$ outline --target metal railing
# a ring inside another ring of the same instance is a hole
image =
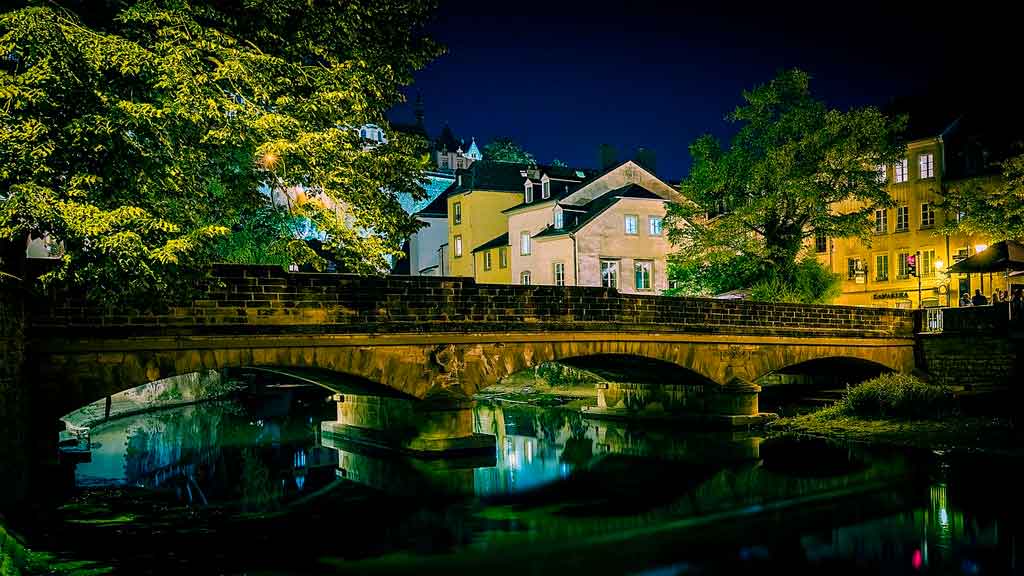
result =
[[[943,309],[939,308],[930,308],[925,310],[925,321],[923,327],[923,331],[927,333],[941,333],[943,330]]]

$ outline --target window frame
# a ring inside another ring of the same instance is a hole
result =
[[[488,271],[492,269],[492,264],[491,251],[487,250],[483,252],[483,266],[484,270],[488,270]]]
[[[920,265],[918,269],[919,276],[923,278],[930,278],[935,277],[936,271],[934,267],[934,263],[936,259],[936,253],[935,249],[920,249]]]
[[[639,220],[638,215],[634,214],[624,214],[624,235],[635,236],[639,234],[638,227]],[[631,217],[633,224],[633,230],[631,233],[629,230],[629,224]]]
[[[828,249],[828,236],[824,233],[820,233],[816,232],[814,237],[815,249],[816,253],[827,253]]]
[[[544,200],[549,199],[551,195],[550,188],[550,181],[542,181],[541,186],[541,199]]]
[[[499,254],[499,268],[502,269],[508,268],[508,254],[507,247],[503,246],[499,248],[498,252]]]
[[[602,287],[618,289],[618,280],[620,264],[618,259],[612,259],[600,258],[600,267],[601,283]],[[612,272],[610,283],[606,283],[605,271],[606,265]]]
[[[896,164],[894,164],[894,183],[906,183],[909,179],[909,163],[907,158],[903,158]]]
[[[455,235],[453,239],[453,249],[455,258],[461,258],[463,255],[463,248],[462,235]]]
[[[532,251],[532,244],[531,237],[529,231],[520,231],[520,256],[526,256],[531,255]]]
[[[453,216],[454,224],[457,225],[461,224],[462,218],[461,201],[453,202]]]
[[[638,259],[634,261],[634,288],[638,291],[653,291],[654,261],[649,259]],[[646,280],[646,284],[642,286],[637,283],[638,273],[641,270],[646,270],[647,274]]]
[[[529,270],[525,270],[520,273],[520,285],[526,285],[524,286],[532,285],[532,274]]]
[[[906,280],[910,278],[908,260],[911,253],[908,249],[904,249],[897,252],[897,273],[896,280]]]
[[[924,152],[919,154],[918,153],[919,169],[919,179],[934,179],[934,154],[930,152]],[[927,166],[927,175],[924,174],[924,166]],[[927,162],[923,161],[927,158]]]
[[[663,217],[655,215],[648,215],[648,231],[650,236],[659,237],[663,236]],[[655,223],[657,224],[657,232],[654,231]]]
[[[888,208],[880,208],[875,210],[875,215],[874,234],[888,234]]]
[[[875,255],[875,275],[874,280],[877,282],[885,282],[889,281],[889,253],[881,253]],[[884,265],[880,262],[884,261]]]
[[[933,228],[935,224],[935,213],[933,204],[929,202],[921,202],[921,229]]]
[[[559,286],[565,286],[565,267],[564,262],[557,261],[553,263],[553,279],[554,285]]]
[[[554,220],[553,224],[554,228],[558,229],[562,229],[564,226],[564,211],[556,208],[554,212]]]
[[[896,206],[896,225],[895,232],[905,232],[909,231],[909,206],[907,205]],[[903,226],[900,225],[901,221],[901,211],[902,215]]]

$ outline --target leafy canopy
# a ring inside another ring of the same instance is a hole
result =
[[[771,81],[743,94],[744,103],[727,117],[740,127],[727,148],[712,136],[706,134],[691,145],[692,165],[690,175],[682,184],[682,194],[691,201],[669,207],[670,238],[678,250],[676,264],[683,268],[700,268],[710,262],[720,266],[741,256],[743,265],[761,269],[750,278],[776,277],[783,282],[792,282],[801,250],[808,238],[817,232],[833,237],[866,236],[870,230],[869,217],[875,208],[893,205],[877,170],[903,157],[904,149],[896,139],[904,121],[891,121],[875,108],[857,108],[846,111],[832,110],[810,95],[808,74],[798,70],[783,71]]]
[[[412,74],[441,51],[420,33],[431,6],[415,0],[339,0],[313,3],[282,0],[156,0],[79,2],[45,1],[0,16],[0,118],[0,232],[0,238],[17,240],[47,234],[63,243],[65,252],[58,268],[44,278],[88,286],[94,295],[145,294],[170,288],[186,273],[219,256],[216,250],[232,244],[223,240],[247,215],[263,214],[253,228],[279,235],[261,240],[293,259],[316,260],[316,256],[291,235],[291,225],[263,225],[295,217],[310,220],[329,249],[352,270],[379,271],[417,223],[400,209],[395,192],[420,191],[420,175],[426,166],[418,140],[392,133],[387,144],[372,146],[360,140],[357,127],[369,122],[387,127],[383,113],[402,98],[398,89],[411,82]],[[272,203],[270,191],[300,190],[302,194],[281,195],[287,202]],[[267,216],[276,209],[288,212],[285,216]]]
[[[943,201],[936,205],[962,217],[958,218],[948,218],[940,229],[941,233],[949,234],[962,233],[983,235],[993,241],[1024,239],[1024,153],[1010,158],[1001,163],[1002,171],[1001,177],[975,178],[948,183],[945,187]]]
[[[510,138],[505,137],[503,138],[497,138],[485,146],[482,153],[485,160],[496,162],[536,165],[535,157],[525,150]]]

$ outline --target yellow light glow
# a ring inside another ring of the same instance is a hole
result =
[[[978,253],[982,252],[987,249],[988,245],[986,244],[978,244],[974,246],[977,254]]]
[[[942,270],[944,267],[944,263],[941,259],[934,261],[934,265],[936,269],[937,270]]]
[[[275,166],[279,159],[278,155],[272,152],[267,152],[260,158],[260,163],[263,167],[267,169],[271,169]]]

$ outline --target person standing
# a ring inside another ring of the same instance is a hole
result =
[[[965,292],[960,296],[959,307],[971,307],[972,303],[969,293]]]
[[[981,293],[980,289],[976,289],[974,297],[972,299],[972,306],[983,306],[988,304],[987,298]]]

